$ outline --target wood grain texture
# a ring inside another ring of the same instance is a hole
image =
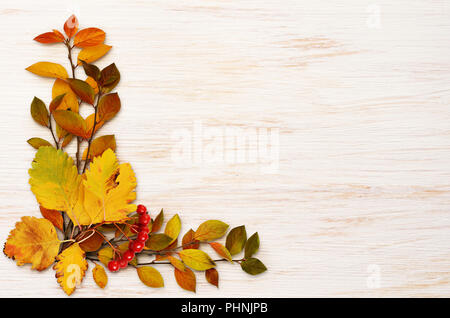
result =
[[[120,160],[133,165],[138,178],[138,201],[147,203],[154,212],[164,206],[168,216],[180,212],[184,232],[207,219],[222,219],[233,226],[247,224],[249,234],[258,231],[261,238],[261,250],[258,255],[270,269],[261,277],[249,277],[237,266],[220,264],[220,289],[210,286],[200,274],[197,295],[177,288],[170,266],[160,267],[167,287],[155,290],[142,285],[131,269],[111,275],[104,291],[96,287],[90,272],[73,297],[104,296],[143,297],[340,296],[450,296],[450,219],[449,214],[450,192],[450,6],[448,1],[298,1],[294,0],[228,1],[161,1],[60,1],[2,0],[0,6],[0,52],[1,86],[0,131],[3,149],[0,153],[0,234],[3,242],[14,223],[23,215],[39,215],[38,207],[28,185],[27,171],[35,151],[24,142],[32,136],[49,137],[29,116],[29,105],[34,95],[49,102],[52,82],[27,73],[24,68],[39,60],[66,63],[64,47],[46,46],[31,41],[36,35],[62,25],[70,13],[76,13],[83,27],[98,26],[104,29],[112,49],[98,65],[103,66],[115,61],[121,71],[122,80],[118,88],[123,107],[118,117],[103,127],[103,134],[116,132]],[[211,165],[177,166],[170,157],[175,143],[172,134],[183,129],[191,130],[195,121],[201,121],[204,127],[279,128],[279,171],[264,175],[255,163]],[[19,267],[5,257],[0,257],[0,296],[63,296],[51,269],[40,273]],[[373,289],[367,282],[373,269],[379,270],[380,286]],[[367,21],[378,8],[380,12],[380,28],[375,28]]]

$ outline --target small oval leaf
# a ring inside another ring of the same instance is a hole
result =
[[[35,137],[33,138],[31,138],[28,140],[27,141],[33,148],[38,149],[43,146],[52,146],[51,143],[41,138]]]
[[[36,97],[35,96],[31,104],[30,111],[32,118],[39,124],[45,127],[48,127],[49,123],[49,114],[45,104],[42,100]]]
[[[216,265],[213,260],[209,257],[209,255],[204,252],[200,250],[194,249],[187,249],[179,252],[179,254],[184,263],[188,266],[195,270],[203,271],[204,270],[215,267]]]
[[[247,238],[246,229],[245,231],[245,226],[238,226],[240,227],[233,228],[229,233],[227,236],[226,241],[226,247],[229,251],[231,255],[233,255],[237,254],[242,251],[245,245]]]
[[[162,277],[159,271],[152,267],[148,266],[144,266],[137,268],[137,272],[140,279],[144,284],[150,287],[157,288],[163,287],[164,286],[164,282]]]
[[[188,268],[187,268],[183,271],[178,270],[180,269],[174,268],[174,272],[175,278],[179,286],[184,289],[189,291],[196,292],[196,278],[194,272]]]
[[[208,282],[218,288],[219,286],[219,276],[218,271],[214,268],[212,268],[205,271],[205,277]]]
[[[173,242],[177,239],[181,229],[181,222],[179,217],[178,214],[176,214],[170,219],[166,225],[165,230],[165,234],[170,237],[172,238],[171,244]]]
[[[265,265],[258,259],[254,258],[249,258],[241,263],[241,267],[244,271],[248,273],[248,274],[255,275],[265,272],[267,269]]]
[[[229,226],[229,225],[221,221],[217,220],[209,220],[205,222],[204,222],[200,225],[195,233],[194,239],[201,241],[208,241],[217,239],[223,236],[226,232]]]
[[[102,265],[97,264],[96,265],[92,271],[94,280],[99,287],[103,289],[107,284],[108,280],[108,278],[105,270]]]

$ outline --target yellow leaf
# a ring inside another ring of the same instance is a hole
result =
[[[100,156],[108,149],[112,149],[114,152],[116,149],[116,143],[114,135],[107,135],[96,138],[92,141],[90,149],[90,153],[89,158],[91,159],[94,157]],[[87,154],[87,148],[86,148],[81,159],[86,160]]]
[[[59,64],[50,62],[38,62],[25,69],[35,74],[40,76],[58,78],[62,79],[66,79],[68,78],[68,74],[65,68]]]
[[[200,225],[195,233],[194,238],[195,240],[204,241],[214,240],[219,238],[223,236],[226,232],[229,226],[225,223],[217,220],[211,220],[204,222]]]
[[[177,239],[181,229],[181,222],[179,217],[177,213],[176,215],[171,218],[166,225],[165,230],[165,234],[172,238],[172,242],[176,240]]]
[[[63,99],[61,103],[57,108],[57,109],[64,110],[71,110],[74,112],[78,113],[79,109],[79,105],[78,100],[75,93],[73,92],[68,83],[60,79],[56,79],[52,88],[52,97],[53,99],[60,95],[65,94]]]
[[[104,288],[107,285],[108,279],[105,269],[100,265],[98,264],[97,263],[93,270],[93,276],[94,280],[96,283],[100,288]]]
[[[173,266],[181,271],[185,271],[186,268],[183,262],[180,260],[174,257],[169,255],[168,258],[170,262]]]
[[[32,268],[40,271],[45,269],[53,263],[56,256],[58,254],[60,243],[57,236],[56,229],[49,220],[42,218],[38,218],[26,216],[22,217],[21,222],[17,222],[15,228],[11,231],[4,248],[5,255],[16,260],[18,266],[28,263],[32,263]]]
[[[204,252],[200,250],[194,249],[187,249],[179,252],[179,254],[184,263],[195,270],[199,270],[200,271],[215,267],[216,265],[212,259]]]
[[[97,253],[99,261],[103,263],[106,267],[107,266],[109,261],[113,259],[114,254],[112,248],[109,246],[106,247],[102,249]]]
[[[105,55],[105,54],[113,47],[108,45],[102,44],[101,44],[94,46],[85,48],[80,51],[78,55],[78,65],[81,65],[83,61],[87,63],[91,63],[97,60]]]
[[[194,292],[196,291],[196,278],[194,272],[188,268],[185,269],[185,271],[180,271],[179,269],[175,268],[174,270],[174,274],[177,282],[180,287],[186,290]]]
[[[216,242],[211,242],[213,243],[209,243],[209,244],[217,253],[219,255],[227,260],[232,263],[233,263],[231,255],[227,248],[221,244]]]
[[[31,190],[35,195],[40,205],[47,209],[65,211],[71,216],[75,205],[78,199],[78,190],[81,183],[81,178],[78,173],[76,167],[73,163],[73,159],[61,150],[57,150],[52,147],[40,147],[37,152],[32,164],[32,168],[29,170]]]
[[[129,164],[118,164],[116,156],[112,150],[108,149],[99,157],[94,158],[89,170],[86,171],[86,177],[83,183],[85,188],[84,199],[84,203],[85,213],[79,217],[80,224],[84,225],[104,222],[117,222],[126,219],[128,214],[136,210],[136,206],[130,203],[136,199],[136,193],[134,192],[136,185],[136,179],[133,170]]]
[[[162,277],[158,270],[152,267],[148,266],[144,266],[137,268],[137,272],[140,279],[144,284],[150,287],[157,288],[162,287],[164,286],[164,282]]]
[[[84,276],[87,269],[88,265],[85,259],[85,254],[83,250],[79,247],[78,243],[74,243],[69,247],[65,249],[62,253],[57,256],[57,262],[53,267],[56,272],[56,277],[58,282],[63,289],[67,295],[71,295],[76,288],[81,282]]]
[[[97,82],[92,78],[93,77],[88,76],[85,81],[87,83],[94,89],[94,93],[97,94],[98,94],[99,90]]]
[[[33,148],[38,149],[43,146],[52,146],[49,142],[41,138],[35,137],[33,138],[31,138],[28,140],[27,141]]]

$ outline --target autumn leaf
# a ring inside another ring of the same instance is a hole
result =
[[[184,289],[189,291],[196,292],[196,278],[194,272],[188,268],[187,268],[183,271],[178,270],[180,269],[174,268],[174,275],[177,282],[180,287]]]
[[[95,113],[94,113],[90,115],[85,119],[87,128],[86,132],[86,136],[87,136],[91,137],[94,124]],[[95,126],[95,130],[94,133],[98,131],[104,124],[103,120],[99,122],[97,122]],[[98,115],[97,118],[98,120]]]
[[[244,257],[247,259],[251,257],[252,257],[252,255],[256,253],[259,248],[260,242],[259,237],[257,232],[256,231],[247,241],[245,247],[245,252]]]
[[[183,249],[198,249],[200,245],[199,241],[195,240],[194,235],[195,237],[195,232],[191,229],[183,236],[182,243]]]
[[[31,104],[30,111],[32,118],[39,124],[45,127],[48,127],[49,123],[49,114],[45,104],[43,101],[36,97],[35,96]]]
[[[204,252],[200,250],[194,249],[187,249],[179,252],[179,255],[184,263],[188,266],[195,270],[203,271],[204,270],[215,267],[216,265],[212,259]]]
[[[74,136],[75,135],[69,134],[67,134],[64,138],[62,145],[61,143],[61,148],[65,148],[72,140]]]
[[[52,264],[59,251],[60,242],[55,228],[49,220],[43,218],[39,218],[24,216],[21,221],[16,223],[15,229],[11,231],[4,247],[4,251],[5,255],[16,260],[18,266],[21,266],[27,263],[31,263],[32,267],[30,268],[40,271],[44,270]]]
[[[88,267],[88,265],[85,259],[85,254],[83,250],[79,247],[78,243],[74,243],[69,247],[65,249],[62,253],[57,256],[57,262],[53,267],[56,272],[56,277],[58,282],[64,291],[67,295],[71,295],[82,280]]]
[[[89,84],[94,90],[94,94],[98,94],[99,90],[97,82],[91,77],[87,77],[85,80],[85,82]]]
[[[94,280],[99,287],[103,289],[107,284],[108,280],[108,277],[105,270],[101,265],[97,264],[96,265],[92,270]]]
[[[219,282],[218,284],[219,279],[219,275],[217,270],[214,268],[212,268],[205,271],[205,277],[208,282],[218,288],[219,286]]]
[[[84,138],[88,138],[86,131],[87,131],[87,126],[86,122],[79,114],[72,111],[66,110],[57,110],[53,112],[53,116],[57,124],[65,130],[73,134]]]
[[[100,100],[98,106],[98,116],[100,121],[106,121],[110,120],[117,114],[121,107],[121,104],[120,99],[117,93],[113,93],[103,96]]]
[[[100,75],[99,84],[102,88],[102,93],[108,93],[113,90],[115,86],[119,83],[120,79],[120,73],[115,64],[113,63],[106,67],[102,70]]]
[[[113,47],[108,45],[102,44],[100,44],[95,46],[85,48],[80,51],[77,58],[78,62],[77,61],[78,65],[81,65],[83,61],[87,63],[91,63],[99,59],[105,55],[105,54]]]
[[[166,225],[165,230],[165,234],[172,238],[172,242],[176,240],[177,239],[181,229],[181,222],[179,217],[178,214],[176,214],[170,219]]]
[[[86,252],[92,252],[96,251],[101,247],[103,242],[104,242],[103,236],[96,232],[91,231],[87,231],[84,235],[80,236],[77,240],[81,249]]]
[[[98,28],[87,28],[82,30],[81,30],[75,35],[74,40],[74,45],[81,48],[84,48],[96,46],[104,42],[105,38],[105,32],[102,30]]]
[[[100,69],[95,65],[94,64],[90,64],[84,60],[80,58],[79,63],[80,61],[82,65],[86,75],[93,78],[96,82],[97,81],[100,79],[101,73]]]
[[[52,147],[40,147],[36,153],[35,157],[32,163],[32,168],[29,170],[31,190],[35,195],[40,205],[47,209],[62,211],[66,211],[70,213],[78,199],[78,189],[81,182],[81,178],[78,174],[76,166],[73,163],[73,159],[69,157],[66,153],[61,150],[57,150]]]
[[[27,140],[27,141],[33,148],[38,149],[43,146],[52,146],[51,143],[41,138],[35,137]]]
[[[55,78],[66,79],[68,78],[68,74],[65,68],[59,64],[50,62],[38,62],[25,69],[37,75],[45,77],[51,77]]]
[[[140,279],[147,286],[155,288],[164,287],[164,282],[162,277],[158,270],[152,267],[148,266],[137,267],[137,272]]]
[[[70,110],[74,112],[78,113],[79,107],[78,99],[75,93],[73,92],[68,83],[60,79],[56,79],[52,88],[52,98],[55,99],[59,96],[65,94],[60,104],[57,108],[61,110]],[[50,108],[52,113],[54,111]]]
[[[157,234],[151,234],[147,240],[145,245],[148,250],[158,251],[162,250],[166,248],[171,244],[172,240],[172,238],[165,234],[159,233],[155,233]]]
[[[265,272],[267,269],[263,263],[258,259],[254,258],[249,258],[244,261],[240,264],[242,269],[249,274],[254,275],[256,275]]]
[[[82,80],[76,79],[67,79],[67,81],[70,87],[75,94],[83,101],[87,103],[92,105],[94,101],[95,94],[94,90],[89,84]]]
[[[215,220],[210,220],[205,222],[204,222],[200,225],[195,233],[194,238],[195,240],[204,241],[208,241],[217,239],[223,236],[226,232],[229,226],[229,225],[221,221]]]
[[[96,138],[92,141],[90,149],[89,159],[93,160],[91,159],[94,157],[101,156],[106,149],[110,149],[114,151],[116,150],[116,143],[114,135],[107,135]],[[87,156],[87,148],[86,148],[81,159],[86,160]]]
[[[55,30],[51,31],[53,32],[47,32],[39,35],[34,38],[34,40],[40,43],[47,44],[57,43],[61,42],[60,43],[64,42],[65,38],[64,37],[59,31]]]
[[[54,226],[62,231],[63,231],[63,218],[60,212],[56,210],[50,210],[40,206],[40,210],[43,217],[50,221]]]
[[[227,248],[221,244],[216,242],[209,243],[209,245],[215,250],[217,254],[229,261],[231,263],[233,263],[231,255]]]
[[[69,39],[73,37],[76,33],[78,29],[78,21],[75,15],[71,15],[67,20],[64,25],[64,30]]]
[[[245,245],[247,238],[246,229],[245,231],[245,226],[238,226],[240,227],[233,228],[229,233],[227,236],[226,241],[226,247],[229,251],[231,255],[233,255],[237,254],[242,251]]]
[[[154,221],[152,225],[152,229],[151,232],[153,233],[159,231],[159,230],[162,226],[164,219],[164,215],[163,210],[162,208],[160,212],[157,216]]]
[[[117,222],[126,219],[129,213],[136,211],[136,205],[130,203],[136,199],[136,193],[134,192],[136,185],[136,179],[134,173],[129,164],[118,164],[115,153],[110,148],[99,157],[94,158],[89,170],[86,171],[86,177],[83,181],[85,188],[85,195],[84,200],[85,214],[77,216],[81,225],[99,223],[104,222]]]
[[[51,113],[59,107],[63,101],[66,94],[67,93],[62,93],[64,94],[59,95],[52,99],[51,104],[50,102],[49,109],[50,113]]]
[[[180,260],[174,257],[169,255],[168,258],[168,259],[172,265],[176,268],[181,271],[185,271],[186,269],[186,268],[183,262]]]

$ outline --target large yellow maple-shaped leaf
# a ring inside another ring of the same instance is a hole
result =
[[[11,231],[4,248],[5,255],[16,260],[19,266],[29,263],[32,263],[32,268],[40,271],[45,269],[53,263],[55,258],[58,253],[60,244],[55,227],[46,219],[26,216],[21,218],[21,222],[17,222],[15,228]]]
[[[78,243],[74,243],[57,256],[57,262],[53,267],[56,271],[56,277],[58,282],[63,289],[67,295],[71,295],[76,288],[81,282],[83,278],[88,267],[88,265],[85,259],[85,252],[79,247]]]
[[[135,190],[136,184],[136,179],[133,170],[129,164],[123,164],[119,165],[115,154],[111,149],[107,149],[101,156],[95,158],[90,166],[90,170],[86,171],[85,178],[83,178],[84,192],[84,203],[85,215],[89,215],[90,223],[82,223],[86,220],[80,217],[81,224],[91,224],[103,222],[117,222],[126,219],[128,214],[136,210],[136,206],[130,203],[135,200],[136,196]]]
[[[73,163],[73,159],[61,150],[56,150],[54,147],[40,147],[37,152],[34,160],[32,163],[32,167],[29,171],[31,189],[40,205],[47,209],[65,211],[70,215],[78,199],[79,194],[78,192],[81,181],[81,177],[78,173],[76,167]]]

